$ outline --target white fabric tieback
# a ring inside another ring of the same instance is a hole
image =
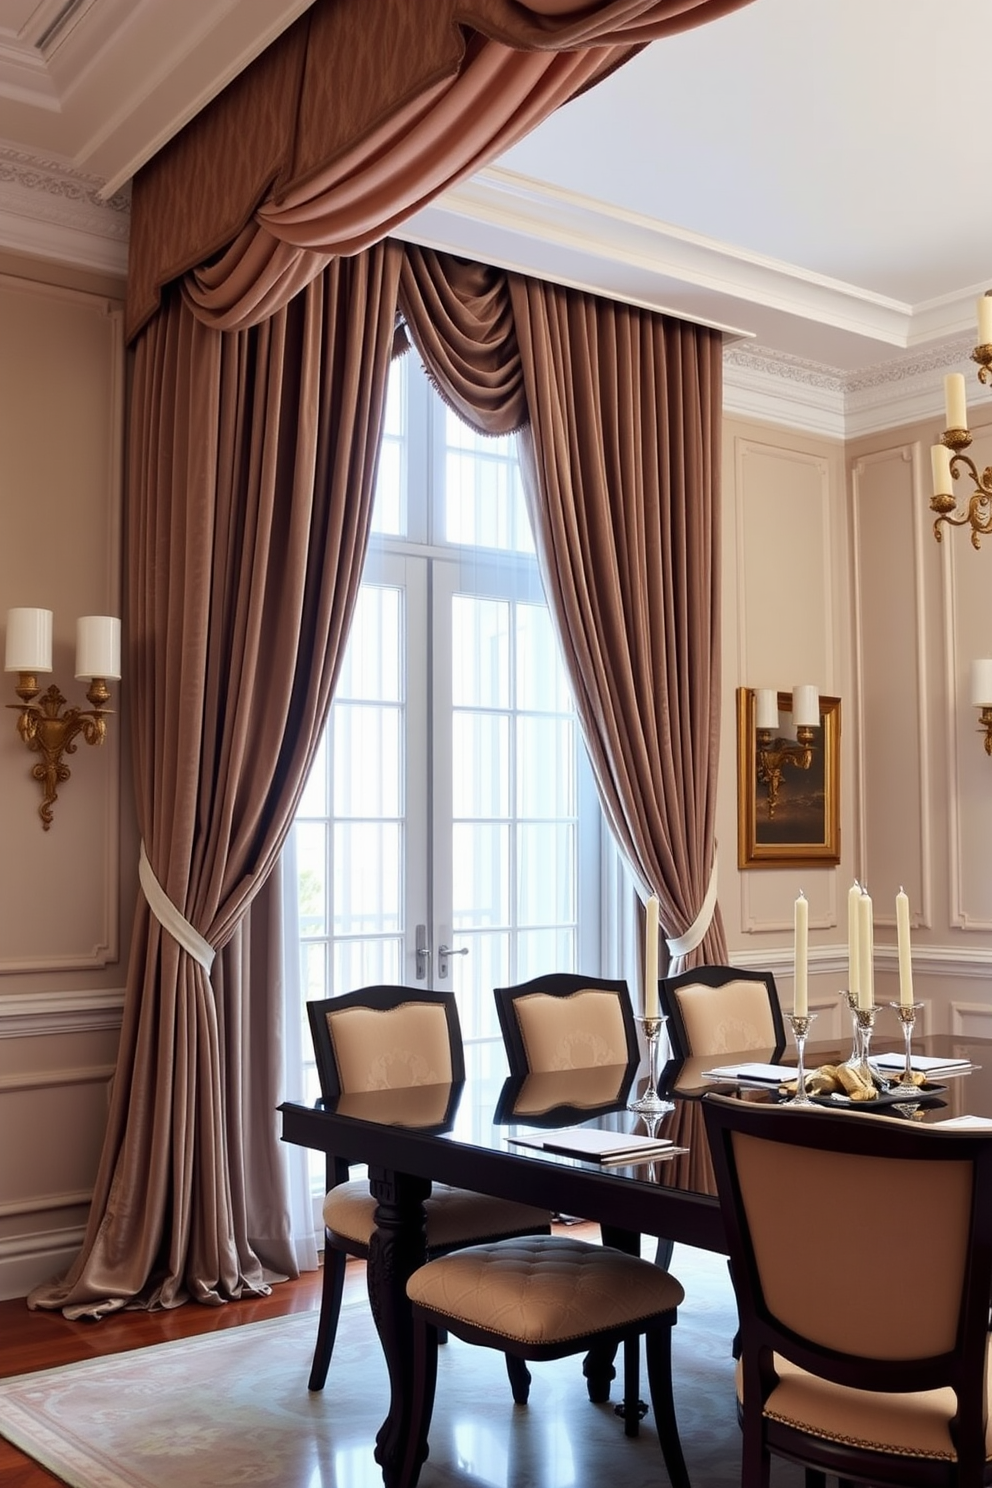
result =
[[[209,976],[215,955],[214,949],[185,918],[166,895],[150,866],[142,839],[139,857],[139,881],[151,911],[163,927],[204,969]]]
[[[701,908],[694,922],[682,936],[665,940],[669,954],[672,958],[683,956],[694,949],[701,943],[710,927],[717,901],[717,857],[715,851],[708,888]]]

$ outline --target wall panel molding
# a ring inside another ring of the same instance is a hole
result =
[[[794,929],[794,894],[789,898],[789,892],[783,885],[782,908],[788,912],[762,917],[754,905],[753,887],[768,882],[760,869],[739,872],[741,911],[740,929],[747,934],[787,933],[791,939]],[[793,878],[797,874],[801,877],[809,904],[809,927],[810,931],[833,930],[838,927],[837,874],[833,868],[822,869],[793,870]]]
[[[108,988],[91,991],[58,992],[42,991],[21,995],[0,997],[0,1040],[18,1037],[39,1037],[70,1033],[82,1033],[121,1028],[125,992],[123,988]]]
[[[76,1191],[68,1191],[24,1198],[11,1199],[0,1203],[0,1220],[23,1215],[72,1209],[89,1206],[92,1200],[92,1188]],[[16,1237],[18,1241],[29,1237]]]
[[[988,985],[992,980],[992,952],[947,946],[920,946],[914,943],[912,955],[914,976],[981,980]],[[731,953],[733,964],[741,967],[772,971],[777,976],[793,976],[793,950],[791,942],[787,945],[738,948]],[[846,979],[848,965],[847,942],[837,945],[809,946],[809,970],[811,976],[832,973],[842,973]],[[899,967],[896,945],[875,945],[875,970],[895,975]],[[992,1002],[987,1010],[992,1014]]]
[[[68,1067],[44,1071],[34,1071],[12,1074],[0,1074],[0,1097],[10,1093],[104,1083],[109,1083],[115,1073],[116,1066],[112,1064],[72,1068]]]
[[[966,932],[992,933],[992,897],[978,889],[978,898],[984,898],[984,909],[976,906],[968,887],[987,882],[987,832],[992,821],[990,768],[977,727],[977,713],[970,703],[968,672],[972,658],[992,655],[992,638],[988,622],[988,555],[985,547],[977,554],[963,532],[945,530],[940,556],[943,603],[943,641],[947,694],[945,712],[947,768],[941,784],[948,823],[947,912],[950,925]],[[985,449],[969,451],[980,468],[987,462],[988,430],[983,430]],[[969,478],[965,474],[960,481],[967,488]]]
[[[979,1037],[992,1038],[992,1007],[984,1003],[978,1004],[955,1001],[951,1005],[951,1031],[953,1036],[966,1037]]]
[[[121,613],[123,440],[125,365],[122,305],[102,294],[3,273],[0,277],[0,312],[5,330],[0,346],[0,435],[5,447],[5,544],[0,550],[0,575],[9,605],[48,603],[54,614],[53,670],[44,683],[57,685],[71,706],[85,706],[85,684],[73,678],[75,619],[82,613]],[[0,921],[0,975],[42,975],[77,970],[100,970],[120,960],[121,800],[122,767],[120,689],[114,685],[108,736],[99,748],[82,747],[70,758],[71,779],[60,789],[51,830],[44,833],[38,814],[41,795],[31,772],[33,760],[12,727],[0,734],[0,782],[8,831],[18,843],[18,874],[8,879],[4,917]]]
[[[906,825],[912,822],[911,809],[889,814],[887,796],[906,791],[918,814],[918,833],[907,825],[895,852],[901,863],[897,875],[909,891],[915,925],[930,928],[934,914],[931,866],[933,833],[927,783],[931,775],[931,749],[927,712],[928,684],[922,518],[922,452],[918,440],[893,445],[859,458],[851,468],[852,581],[854,608],[854,692],[857,702],[854,734],[857,841],[856,872],[870,887],[882,867],[887,882],[893,865],[881,862],[872,836],[873,811],[886,811],[886,817]],[[914,689],[903,720],[898,716],[898,700],[884,699],[889,728],[879,731],[869,713],[887,685],[892,666],[893,638],[885,629],[901,614],[906,634],[912,637],[913,656],[903,662]],[[915,761],[910,755],[904,782],[897,769],[906,762],[906,750],[898,748],[898,759],[887,765],[866,751],[865,739],[900,743],[908,738],[915,744]],[[876,924],[894,925],[894,905],[876,903]],[[908,591],[899,560],[907,548],[909,557]],[[888,847],[892,832],[877,836]],[[891,589],[883,593],[887,575]]]

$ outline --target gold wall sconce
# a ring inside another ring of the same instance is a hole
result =
[[[972,458],[964,453],[973,441],[968,425],[965,379],[961,372],[944,376],[945,417],[946,425],[940,443],[931,447],[932,481],[933,492],[930,506],[936,517],[933,527],[935,539],[942,542],[941,524],[970,527],[972,547],[980,550],[982,537],[992,533],[992,466],[979,472]],[[992,291],[988,291],[977,301],[978,341],[970,356],[978,365],[978,377],[983,386],[992,381]],[[970,476],[974,488],[964,508],[959,510],[953,488],[954,482],[965,469]]]
[[[50,685],[42,697],[38,676],[52,671],[52,611],[34,608],[17,608],[7,611],[5,670],[20,674],[15,691],[21,703],[6,705],[18,711],[17,731],[28,748],[41,756],[30,773],[41,783],[43,798],[39,811],[45,831],[50,828],[58,787],[71,776],[63,756],[74,753],[80,733],[89,745],[102,744],[106,733],[107,704],[110,694],[106,682],[120,678],[120,620],[116,617],[88,616],[78,619],[75,678],[91,680],[86,696],[91,706],[88,710],[70,707],[56,685]]]
[[[816,733],[821,721],[818,688],[812,685],[801,685],[793,688],[792,720],[796,730],[796,739],[779,736],[778,693],[776,689],[755,689],[756,766],[758,780],[767,787],[768,818],[775,818],[783,770],[788,766],[806,771],[811,767]]]
[[[971,545],[979,551],[982,537],[992,534],[992,465],[979,472],[972,458],[964,453],[973,440],[968,425],[966,388],[964,374],[952,373],[944,376],[945,427],[940,443],[931,447],[933,495],[929,506],[937,514],[933,529],[936,540],[942,542],[941,524],[971,527]],[[985,752],[992,757],[992,659],[978,659],[971,664],[971,702],[980,711],[979,732],[984,733]],[[978,341],[970,356],[978,365],[978,377],[983,386],[992,382],[992,290],[988,290],[977,301]],[[952,486],[963,469],[971,476],[973,489],[964,508],[959,510]]]
[[[992,658],[972,661],[971,676],[971,700],[973,705],[980,710],[979,732],[984,732],[984,745],[986,753],[992,757]]]

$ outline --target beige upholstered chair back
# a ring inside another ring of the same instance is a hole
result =
[[[626,1065],[628,1058],[626,1031],[618,994],[597,989],[580,990],[565,997],[533,992],[516,998],[513,1003],[530,1070],[534,1072],[591,1068],[606,1065]]]
[[[411,1000],[387,1010],[352,1005],[326,1015],[342,1092],[348,1093],[450,1083],[452,1071],[449,1027],[442,1005]]]
[[[766,1303],[778,1322],[821,1346],[857,1353],[857,1331],[863,1330],[869,1355],[896,1360],[943,1354],[955,1347],[969,1234],[972,1167],[961,1161],[895,1159],[794,1147],[734,1131],[733,1150],[759,1278]],[[878,1121],[880,1117],[851,1115],[848,1120]]]
[[[752,1050],[772,1050],[776,1045],[776,1032],[772,1018],[767,987],[763,982],[735,979],[716,987],[698,983],[685,983],[672,990],[680,1009],[690,1054],[706,1056]]]

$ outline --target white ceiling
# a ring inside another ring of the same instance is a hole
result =
[[[992,196],[986,185],[988,150],[971,78],[992,54],[992,4],[987,0],[755,0],[739,12],[650,47],[598,87],[567,105],[487,170],[450,192],[408,224],[403,235],[609,292],[733,328],[760,350],[812,364],[843,381],[934,346],[970,345],[975,296],[992,282]],[[307,6],[308,0],[0,0],[0,244],[12,163],[23,196],[26,160],[61,161],[90,187],[90,208],[115,192],[165,141]]]

